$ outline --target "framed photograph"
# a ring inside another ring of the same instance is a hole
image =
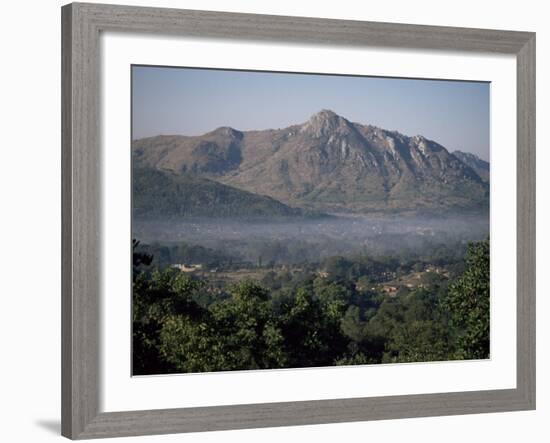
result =
[[[535,409],[535,33],[76,3],[62,7],[62,435],[75,439],[282,426]]]

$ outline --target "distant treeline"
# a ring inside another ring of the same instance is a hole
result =
[[[390,296],[374,289],[372,285],[385,272],[398,272],[403,265],[399,260],[376,260],[365,257],[350,258],[334,257],[322,264],[324,276],[301,268],[294,272],[266,274],[262,282],[243,281],[227,288],[222,296],[211,297],[208,280],[179,272],[175,269],[154,267],[153,256],[134,245],[133,300],[133,371],[135,375],[169,373],[326,366],[339,365],[434,361],[461,359],[481,359],[489,357],[489,240],[468,245],[464,267],[456,266],[451,279],[435,278],[428,285],[398,292]]]
[[[159,268],[164,268],[177,263],[184,264],[200,264],[208,268],[213,268],[241,261],[239,258],[225,253],[221,251],[199,245],[192,245],[185,242],[179,242],[175,244],[161,244],[157,243],[136,245],[134,253],[151,256],[154,260],[154,264]]]
[[[231,268],[245,264],[250,267],[259,265],[265,267],[291,264],[312,268],[322,266],[335,260],[342,247],[338,242],[311,242],[298,239],[291,240],[260,240],[248,239],[244,241],[216,241],[216,248],[193,244],[184,241],[165,243],[140,243],[134,252],[150,255],[154,258],[154,265],[160,269],[177,263],[202,264],[206,269],[219,268]],[[396,253],[392,255],[370,253],[370,248],[355,248],[356,252],[351,254],[351,258],[343,259],[353,262],[348,266],[356,272],[369,273],[370,268],[388,267],[406,271],[422,264],[430,264],[449,267],[462,271],[467,245],[459,241],[432,244],[426,241],[422,246],[415,249],[395,246]],[[347,249],[352,251],[352,245]]]

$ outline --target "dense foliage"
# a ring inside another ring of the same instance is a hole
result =
[[[489,358],[489,240],[469,245],[464,269],[455,264],[451,275],[444,276],[438,272],[415,272],[426,267],[423,263],[405,263],[399,260],[363,257],[331,257],[316,266],[280,267],[264,273],[261,280],[241,280],[220,288],[210,282],[208,276],[185,273],[173,268],[151,265],[152,255],[134,249],[133,318],[133,374],[148,374],[361,364],[432,361],[458,359]],[[403,286],[391,293],[384,292],[380,283],[390,277],[394,279],[411,272],[422,276],[422,283],[410,288]]]
[[[465,271],[462,276],[450,285],[448,295],[445,301],[445,305],[452,314],[452,322],[459,332],[456,351],[459,358],[475,358],[479,359],[488,358],[490,345],[489,339],[490,325],[490,263],[489,258],[490,252],[489,241],[474,243],[469,245]]]

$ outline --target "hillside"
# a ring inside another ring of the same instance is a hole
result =
[[[490,164],[486,161],[483,160],[474,154],[461,151],[457,150],[451,153],[465,164],[474,170],[485,182],[489,182],[490,176]]]
[[[351,122],[331,111],[324,110],[312,116],[306,123],[282,129],[242,132],[224,126],[201,136],[161,136],[138,140],[133,143],[133,156],[135,165],[170,171],[176,174],[193,174],[246,191],[271,197],[290,206],[326,211],[368,212],[375,211],[488,209],[489,183],[472,166],[437,143],[422,136],[409,137],[397,132]]]
[[[138,219],[157,218],[223,217],[242,218],[268,217],[272,218],[283,217],[301,217],[313,214],[296,208],[292,208],[269,197],[259,195],[227,186],[208,179],[186,174],[176,174],[172,172],[155,170],[156,169],[140,167],[133,170],[133,216]]]

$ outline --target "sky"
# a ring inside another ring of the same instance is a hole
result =
[[[473,153],[485,160],[489,160],[490,131],[490,83],[473,82],[352,76],[242,71],[142,66],[132,66],[132,138],[136,139],[150,136],[175,134],[200,135],[222,126],[229,126],[242,131],[281,128],[307,121],[311,115],[323,109],[329,109],[351,121],[397,131],[408,136],[422,135],[443,145],[450,151],[459,150]]]

